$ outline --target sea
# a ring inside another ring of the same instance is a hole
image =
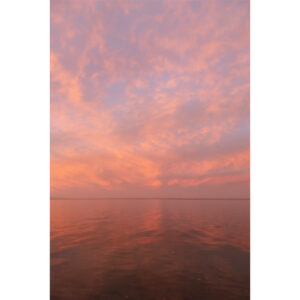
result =
[[[75,300],[84,299],[146,299],[174,300],[178,299],[229,300],[237,300],[250,299],[250,225],[249,200],[239,199],[106,199],[59,200],[51,200],[50,283],[51,299]]]

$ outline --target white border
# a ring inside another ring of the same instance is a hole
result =
[[[300,2],[296,0],[279,1],[273,0],[251,0],[251,7],[251,299],[300,299],[299,278],[299,257],[300,253],[299,232],[300,227],[299,216],[300,207],[299,202],[299,168],[300,144],[299,140],[300,98],[300,38]]]
[[[1,231],[0,264],[1,280],[0,299],[24,299],[41,300],[49,298],[49,2],[40,0],[0,1],[0,38],[1,42],[0,51],[0,142],[0,190],[1,208],[0,213]]]

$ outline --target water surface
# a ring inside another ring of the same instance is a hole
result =
[[[51,299],[157,299],[173,300],[180,299],[228,300],[233,299],[249,299],[249,201],[242,200],[134,199],[109,199],[105,200],[51,200]]]

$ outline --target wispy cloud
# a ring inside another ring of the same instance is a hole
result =
[[[91,1],[51,0],[51,192],[53,197],[84,197],[157,195],[162,196],[249,197],[249,1],[227,1]]]

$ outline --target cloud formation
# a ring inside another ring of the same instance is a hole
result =
[[[182,0],[174,1],[117,1],[91,0],[87,1],[51,0],[51,197],[86,198],[104,197],[249,197],[249,0],[221,1]]]

